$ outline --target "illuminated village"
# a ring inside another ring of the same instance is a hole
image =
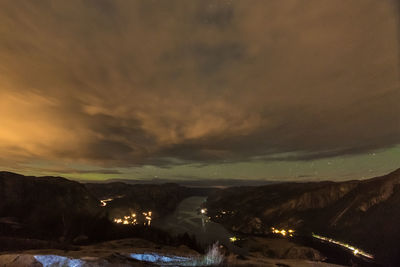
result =
[[[285,230],[287,229],[277,229],[273,227],[271,227],[272,233],[280,235],[284,237],[290,236],[288,237],[293,237],[295,231],[291,229]]]
[[[113,221],[114,223],[128,225],[138,225],[142,220],[140,220],[136,214],[137,213],[130,213],[132,214],[121,217],[114,218]],[[139,216],[143,218],[143,224],[146,226],[150,226],[151,225],[152,215],[152,211],[147,211],[149,212],[142,212],[141,216]]]
[[[152,211],[149,211],[145,212],[141,212],[143,213],[138,215],[134,212],[131,212],[130,214],[122,216],[123,217],[117,217],[113,218],[113,222],[117,224],[130,225],[137,225],[143,222],[143,225],[148,226],[152,225],[151,224],[152,218]],[[104,199],[100,200],[100,205],[104,207],[107,206],[107,203],[115,199],[113,198],[106,198],[108,199]],[[123,196],[118,196],[115,198],[119,198]]]

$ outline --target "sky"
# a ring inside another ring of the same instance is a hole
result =
[[[289,0],[285,1],[177,0],[137,0],[0,1],[0,169],[35,175],[57,175],[77,179],[100,180],[115,178],[138,179],[236,179],[285,181],[362,179],[384,174],[400,167],[400,6],[397,0]]]

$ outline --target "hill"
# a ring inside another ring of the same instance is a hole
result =
[[[386,175],[366,180],[357,180],[341,182],[286,183],[257,187],[238,187],[220,190],[209,197],[207,203],[208,213],[211,218],[236,232],[265,235],[271,233],[271,227],[287,229],[294,229],[298,234],[305,235],[316,233],[358,246],[374,254],[379,261],[387,263],[400,263],[400,249],[397,244],[400,239],[400,181],[400,169]]]

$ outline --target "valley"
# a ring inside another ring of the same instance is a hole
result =
[[[364,181],[300,183],[284,183],[253,187],[231,187],[223,189],[188,188],[175,184],[147,185],[131,185],[122,183],[82,184],[57,177],[28,177],[12,173],[0,172],[0,196],[2,200],[0,208],[0,238],[4,246],[0,247],[2,254],[7,255],[14,251],[57,251],[61,248],[68,251],[79,250],[82,256],[87,246],[129,238],[134,238],[172,248],[183,246],[199,255],[206,255],[208,247],[217,242],[221,248],[215,249],[223,262],[241,266],[255,261],[268,263],[274,260],[287,261],[309,261],[330,264],[365,266],[396,266],[398,252],[395,247],[399,232],[394,230],[389,234],[384,230],[393,228],[398,221],[394,215],[393,221],[381,221],[377,214],[394,212],[399,205],[400,171],[398,170],[387,175]],[[143,249],[151,254],[157,253],[150,247]],[[164,255],[179,256],[171,251]],[[52,216],[41,217],[43,211]],[[379,237],[380,244],[370,237]]]

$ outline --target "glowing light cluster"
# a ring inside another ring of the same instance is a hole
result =
[[[107,202],[109,202],[113,200],[113,198],[110,198],[106,199],[100,200],[101,206],[103,206],[103,207],[107,205]]]
[[[230,242],[234,243],[235,242],[239,240],[241,240],[235,236],[229,238]]]
[[[115,196],[108,198],[100,200],[100,205],[104,207],[106,206],[108,202],[113,201],[115,199],[123,198],[125,196],[123,195],[118,195],[116,196]]]
[[[113,219],[114,223],[120,224],[131,225],[136,225],[143,222],[143,223],[145,226],[149,226],[151,225],[152,217],[152,211],[148,211],[146,212],[142,212],[142,214],[137,215],[136,213],[132,213],[129,215],[124,216],[119,218],[115,218]]]
[[[370,259],[373,259],[374,257],[373,255],[366,252],[360,249],[355,248],[354,246],[347,244],[343,242],[338,241],[331,238],[326,237],[315,234],[312,234],[313,237],[320,240],[341,246],[352,251],[354,255],[361,255]]]
[[[123,224],[127,225],[130,224],[134,225],[138,224],[135,212],[130,215],[124,216],[121,218],[114,218],[114,220],[113,221],[118,224]]]
[[[152,214],[152,211],[147,211],[149,212],[145,212],[141,213],[145,216],[145,220],[144,225],[146,225],[150,226],[151,224],[152,216],[151,218]]]
[[[220,210],[222,211],[218,211],[216,215],[213,217],[217,218],[221,218],[221,219],[225,217],[226,216],[231,216],[236,212],[227,210]]]
[[[293,236],[295,232],[295,230],[289,229],[288,230],[284,229],[277,229],[273,227],[271,229],[273,234],[279,234],[285,237],[287,236],[292,237],[293,237]]]

